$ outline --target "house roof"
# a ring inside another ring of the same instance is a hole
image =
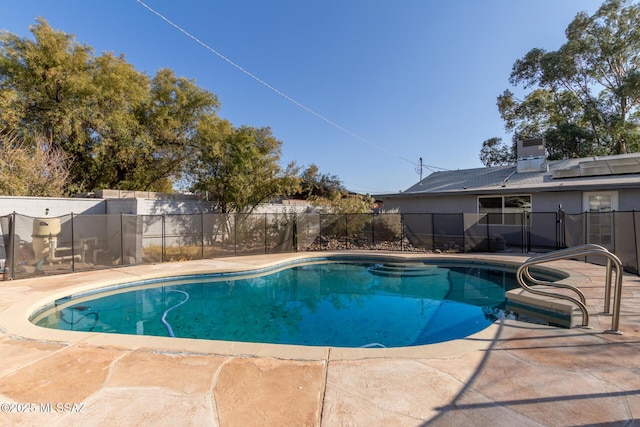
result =
[[[582,158],[551,161],[540,161],[542,169],[531,172],[518,172],[516,165],[490,167],[449,171],[439,171],[431,174],[403,192],[382,195],[386,197],[417,195],[482,194],[491,194],[527,192],[593,190],[631,188],[640,188],[640,153],[627,154],[594,158]]]

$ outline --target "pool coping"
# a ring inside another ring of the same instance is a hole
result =
[[[49,288],[49,282],[60,283],[61,275],[19,280],[4,283],[24,288],[21,298],[0,310],[0,330],[13,338],[27,340],[70,345],[84,345],[177,354],[198,354],[252,357],[268,357],[293,360],[353,360],[369,358],[391,358],[450,357],[488,348],[498,326],[493,324],[479,332],[464,338],[440,343],[408,347],[386,348],[350,348],[237,342],[149,336],[56,330],[36,326],[29,321],[32,315],[56,300],[72,295],[133,282],[187,274],[212,274],[224,272],[240,273],[280,267],[295,263],[336,258],[351,259],[414,261],[419,260],[465,260],[475,264],[485,263],[514,267],[522,262],[522,254],[515,254],[513,262],[505,260],[505,254],[496,255],[480,254],[439,254],[355,251],[341,251],[254,255],[217,259],[130,266],[107,270],[102,270],[69,274],[66,286]],[[579,272],[563,271],[569,276],[561,281],[565,283],[577,283],[585,278]]]

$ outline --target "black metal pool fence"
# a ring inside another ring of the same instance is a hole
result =
[[[215,258],[240,255],[335,250],[368,250],[436,253],[503,252],[522,253],[543,252],[590,243],[600,244],[610,249],[622,260],[625,270],[637,274],[640,261],[640,211],[568,214],[559,212],[500,214],[461,213],[457,214],[407,213],[351,214],[295,214],[291,213],[239,214],[174,214],[168,215],[86,214],[36,218],[15,213],[0,218],[0,225],[3,238],[0,244],[0,263],[4,280],[34,277],[45,274],[60,274],[128,265]],[[600,262],[590,258],[588,262]]]

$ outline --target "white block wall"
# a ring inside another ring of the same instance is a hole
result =
[[[56,217],[72,213],[77,214],[102,214],[106,213],[106,205],[105,200],[93,198],[52,198],[30,197],[20,197],[0,196],[0,216],[8,215],[14,212],[18,214],[35,217],[45,216],[45,209],[49,208],[49,216]]]

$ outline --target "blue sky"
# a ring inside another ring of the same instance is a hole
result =
[[[377,195],[404,190],[419,180],[416,168],[421,156],[425,165],[446,169],[480,168],[479,153],[483,141],[494,136],[510,141],[496,107],[496,97],[509,87],[508,79],[513,63],[533,47],[555,50],[565,42],[564,30],[580,10],[592,14],[602,2],[593,0],[395,0],[327,0],[321,1],[287,0],[142,0],[145,4],[208,46],[209,50],[156,15],[135,0],[0,0],[0,28],[22,36],[31,36],[29,28],[39,16],[46,18],[52,27],[74,35],[78,41],[93,47],[97,54],[108,51],[123,55],[138,70],[153,76],[159,68],[169,68],[219,96],[222,105],[219,115],[237,126],[270,127],[275,137],[282,141],[283,164],[293,160],[303,168],[314,162],[322,172],[338,176],[349,190]],[[215,54],[212,49],[270,86],[271,89]],[[424,176],[432,172],[425,167]]]

